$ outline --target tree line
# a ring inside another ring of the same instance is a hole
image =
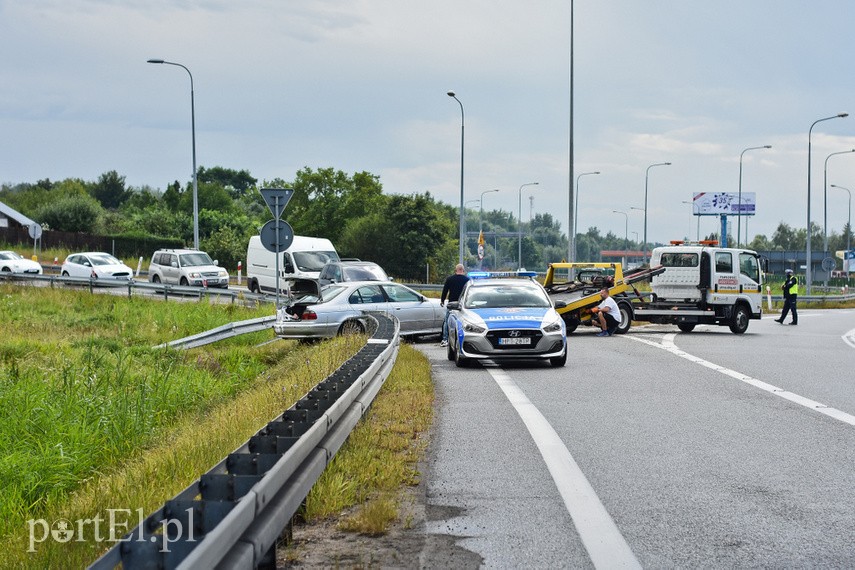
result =
[[[351,174],[332,168],[302,168],[290,182],[279,178],[260,183],[248,171],[218,167],[197,169],[200,247],[232,271],[245,256],[249,237],[272,217],[258,189],[266,187],[292,188],[294,193],[283,216],[297,234],[330,238],[343,257],[354,257],[378,262],[389,274],[404,280],[440,280],[453,269],[458,257],[458,208],[435,199],[429,192],[405,194],[385,194],[379,176],[364,171]],[[106,235],[181,239],[187,245],[193,244],[192,183],[173,182],[163,190],[128,186],[124,176],[110,170],[93,182],[70,178],[55,183],[47,179],[32,183],[4,184],[0,187],[0,201],[40,223],[43,229]],[[527,222],[502,209],[482,212],[466,208],[464,217],[468,232],[465,263],[470,267],[477,267],[477,229],[484,228],[486,254],[480,263],[484,268],[516,269],[519,253],[518,231],[521,235],[523,265],[528,269],[544,271],[548,263],[567,259],[568,240],[551,214],[537,214]],[[601,250],[641,249],[641,244],[608,232],[604,235],[594,226],[576,236],[577,260],[599,262]],[[771,237],[756,234],[748,247],[760,251],[805,249],[807,232],[781,222]],[[830,251],[845,249],[849,228],[847,223],[842,233],[831,232],[828,237]],[[822,228],[811,223],[812,243],[823,244]],[[708,234],[705,239],[717,239],[717,234]],[[152,252],[135,253],[147,258]]]

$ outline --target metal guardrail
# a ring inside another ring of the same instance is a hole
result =
[[[194,348],[229,338],[239,335],[270,329],[277,316],[274,315],[230,323],[201,333],[155,346],[154,348],[166,348],[187,349]]]
[[[399,349],[399,322],[384,314],[371,314],[378,325],[368,342],[358,353],[281,415],[259,431],[240,447],[151,515],[89,567],[93,570],[113,569],[120,564],[127,570],[142,568],[189,569],[206,568],[255,568],[275,561],[275,543],[321,474],[371,403],[390,373]]]

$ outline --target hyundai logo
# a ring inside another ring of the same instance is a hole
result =
[[[511,337],[519,337],[521,334],[521,332],[517,330],[512,330],[514,331],[509,331],[508,336]]]

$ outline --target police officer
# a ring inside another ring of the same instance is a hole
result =
[[[779,319],[775,320],[782,325],[788,313],[792,309],[792,321],[788,324],[793,325],[797,325],[798,321],[797,308],[798,279],[794,276],[792,269],[785,269],[786,279],[782,286],[782,290],[784,298],[784,303],[782,313]]]

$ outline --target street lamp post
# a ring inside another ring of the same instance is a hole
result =
[[[806,294],[810,296],[812,288],[811,249],[811,220],[810,216],[811,196],[811,139],[812,129],[817,123],[837,118],[844,118],[848,116],[848,113],[839,113],[838,115],[822,118],[817,120],[812,123],[809,129],[808,144],[808,161],[807,184],[807,209],[806,264],[806,271],[805,275],[806,285]]]
[[[847,154],[855,152],[855,148],[850,150],[831,153],[826,158],[824,162],[824,180],[823,184],[824,190],[823,198],[824,208],[824,215],[823,228],[824,234],[823,251],[828,253],[827,213],[827,171],[828,161],[831,156],[843,154]]]
[[[764,146],[750,147],[745,149],[740,153],[739,172],[738,201],[737,220],[738,218],[737,237],[737,248],[740,247],[741,226],[742,208],[741,195],[742,197],[742,183],[743,159],[744,153],[751,150],[764,149],[768,149],[772,148],[771,145],[762,145]],[[747,242],[747,235],[746,240]]]
[[[464,215],[464,108],[461,101],[458,99],[453,91],[450,91],[446,94],[457,101],[460,107],[461,115],[461,156],[460,179],[460,206],[459,229],[459,263],[463,264],[464,254],[464,226],[465,222]]]
[[[696,241],[698,242],[700,241],[699,237],[700,215],[696,216],[697,220]],[[694,202],[692,201],[688,201],[684,200],[680,202],[692,206],[692,212],[694,216]]]
[[[486,193],[498,192],[500,190],[498,189],[493,189],[482,192],[480,198],[479,226],[479,232],[483,232],[483,198]]]
[[[157,64],[163,64],[177,66],[183,68],[188,74],[190,78],[191,90],[191,122],[192,144],[192,159],[193,173],[192,177],[193,185],[193,221],[194,249],[199,249],[199,230],[198,207],[198,188],[196,158],[195,127],[195,114],[194,91],[193,79],[192,74],[187,67],[179,63],[171,62],[160,59],[149,59],[146,63]]]
[[[597,175],[601,173],[598,171],[589,172],[581,173],[576,177],[576,187],[575,202],[574,211],[575,209],[573,224],[575,232],[578,232],[578,217],[579,185],[579,179],[584,176],[589,175]],[[573,254],[573,259],[576,260],[576,246],[575,237],[574,235],[573,244],[574,249]]]
[[[524,187],[529,186],[538,185],[538,182],[533,182],[529,183],[525,183],[519,187],[518,222],[518,270],[522,269],[521,256],[522,225],[521,212],[521,194]]]
[[[647,263],[647,224],[648,214],[647,216],[648,208],[648,190],[649,172],[651,168],[658,166],[664,166],[671,165],[670,161],[669,162],[656,163],[648,166],[646,170],[645,180],[644,211],[644,222],[643,233],[644,245],[643,249],[644,253],[644,262]]]
[[[613,210],[613,213],[617,213],[621,214],[625,216],[625,249],[624,247],[625,252],[623,258],[623,264],[626,265],[626,258],[628,250],[628,214],[623,211]]]
[[[851,249],[851,235],[852,231],[851,224],[851,202],[852,198],[851,191],[847,188],[837,185],[832,184],[831,187],[841,189],[846,191],[849,196],[848,205],[848,212],[847,235],[847,247],[846,245],[847,254]],[[847,269],[847,281],[849,277],[848,266]]]

